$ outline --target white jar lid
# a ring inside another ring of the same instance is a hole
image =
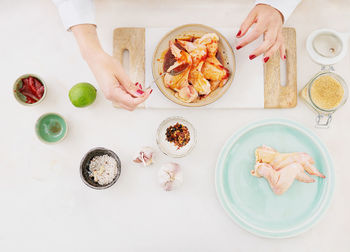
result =
[[[345,33],[340,33],[330,29],[321,29],[313,31],[307,38],[306,47],[308,52],[311,58],[317,63],[325,66],[332,65],[340,61],[347,53],[348,45],[349,34]]]

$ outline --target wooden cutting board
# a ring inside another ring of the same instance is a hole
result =
[[[268,63],[264,64],[264,108],[292,108],[296,106],[297,102],[297,70],[296,47],[296,32],[294,28],[287,27],[282,29],[285,43],[287,59],[286,62],[286,81],[285,85],[281,85],[280,74],[280,59],[278,51],[273,57],[269,59]],[[124,50],[129,50],[129,75],[132,81],[135,82],[145,83],[145,28],[115,28],[113,35],[113,54],[121,63],[123,60],[123,54]]]
[[[297,69],[296,46],[296,32],[294,28],[287,27],[289,28],[283,28],[283,35],[285,43],[287,60],[286,58],[286,81],[285,85],[281,85],[280,74],[280,57],[279,52],[274,55],[264,66],[264,108],[294,108],[297,104]]]

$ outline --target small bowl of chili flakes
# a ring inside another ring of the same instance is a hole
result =
[[[39,76],[32,74],[25,74],[23,75],[22,75],[15,81],[13,89],[14,95],[17,101],[21,104],[31,106],[31,105],[35,105],[39,103],[45,98],[47,90],[46,84],[44,82]]]
[[[165,154],[172,157],[183,157],[187,155],[194,147],[196,143],[196,132],[192,124],[183,118],[181,117],[170,117],[163,121],[160,125],[157,131],[157,143],[161,151]]]

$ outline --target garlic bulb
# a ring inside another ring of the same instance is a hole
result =
[[[183,182],[183,173],[181,168],[179,164],[171,162],[170,163],[164,164],[160,169],[158,173],[159,182],[162,187],[165,191],[169,191],[177,189]]]
[[[155,152],[153,148],[151,147],[149,147],[145,146],[147,147],[142,147],[141,149],[136,155],[133,161],[136,163],[142,164],[146,167],[151,165],[154,161]]]

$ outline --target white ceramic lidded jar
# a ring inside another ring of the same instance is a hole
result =
[[[334,72],[333,64],[338,62],[347,54],[347,43],[349,38],[349,34],[339,33],[333,30],[325,29],[321,29],[313,32],[309,35],[306,44],[307,50],[312,60],[321,65],[321,71],[316,74],[305,86],[300,92],[301,98],[317,113],[316,122],[316,127],[321,128],[328,128],[331,121],[333,113],[345,103],[348,97],[348,88],[346,83],[342,77]]]

